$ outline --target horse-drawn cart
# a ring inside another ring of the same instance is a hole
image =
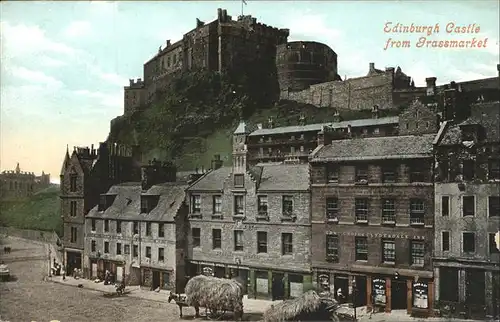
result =
[[[198,275],[190,279],[186,285],[185,290],[186,294],[182,295],[171,293],[168,302],[174,300],[179,307],[181,319],[183,316],[183,307],[195,307],[196,318],[200,317],[199,312],[200,307],[204,307],[207,317],[212,320],[219,320],[223,318],[227,312],[233,312],[234,320],[241,320],[243,313],[243,289],[241,284],[234,280],[225,279],[202,275]]]

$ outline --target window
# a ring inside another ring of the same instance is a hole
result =
[[[109,232],[109,220],[104,220],[104,232]]]
[[[500,216],[500,196],[489,196],[488,199],[488,209],[489,217],[496,217]]]
[[[71,174],[70,177],[70,192],[76,192],[77,190],[77,175],[75,174]]]
[[[235,195],[234,198],[234,213],[237,217],[238,215],[240,216],[244,215],[244,196],[242,195]]]
[[[158,237],[163,238],[165,236],[164,225],[163,223],[158,223]]]
[[[257,253],[267,253],[267,232],[260,231],[258,232],[257,233]]]
[[[283,216],[291,216],[293,213],[293,197],[291,196],[283,196],[282,199],[282,210]]]
[[[395,240],[393,239],[384,239],[386,240],[382,240],[382,249],[383,247],[382,261],[385,263],[395,263],[396,252],[395,249]]]
[[[475,214],[475,197],[473,196],[463,196],[462,199],[463,216],[474,216]]]
[[[387,166],[382,167],[382,182],[385,183],[395,183],[396,181],[396,169],[398,169],[394,166],[389,166],[385,165]]]
[[[441,215],[444,216],[449,216],[450,206],[450,201],[449,196],[442,196],[441,199]]]
[[[107,253],[105,254],[109,253],[109,243],[110,242],[106,241],[104,243],[104,253]]]
[[[151,258],[151,248],[150,246],[146,246],[146,255],[145,253],[146,258],[152,259]]]
[[[70,215],[71,217],[75,217],[77,214],[77,202],[75,201],[71,201],[70,204]]]
[[[447,231],[443,231],[442,234],[442,251],[449,251],[450,249],[450,233]]]
[[[393,199],[382,199],[382,223],[387,223],[391,224],[396,222],[395,207],[395,200]]]
[[[116,223],[116,232],[119,234],[123,233],[122,232],[122,222],[119,220],[117,220]]]
[[[373,130],[373,134],[377,134],[376,135],[380,133],[380,129],[378,128],[374,128]]]
[[[106,209],[106,197],[105,195],[101,195],[99,199],[100,199],[99,202],[98,207],[98,211],[105,211]]]
[[[355,201],[355,216],[356,222],[367,222],[368,220],[368,199],[364,198],[356,198]]]
[[[295,148],[296,147],[292,146],[290,148],[290,153],[293,154],[295,153]]]
[[[95,232],[96,230],[96,219],[91,219],[91,231]]]
[[[117,243],[116,246],[116,253],[117,255],[121,255],[122,253],[122,245],[121,243]]]
[[[462,164],[462,170],[463,180],[468,181],[470,181],[474,179],[475,175],[475,161],[473,160],[464,160]]]
[[[146,236],[151,236],[152,229],[151,228],[151,224],[150,222],[146,222]]]
[[[425,247],[424,242],[418,241],[411,241],[411,265],[422,266],[424,265]]]
[[[410,168],[410,182],[425,182],[425,174],[426,168],[421,165],[411,165]]]
[[[424,218],[425,214],[424,201],[420,199],[411,199],[410,202],[410,224],[417,225],[422,225],[425,223]]]
[[[244,175],[242,174],[234,174],[234,186],[236,187],[243,188],[244,186]]]
[[[96,250],[96,242],[97,241],[93,240],[91,242],[91,252],[95,252]]]
[[[213,229],[212,232],[212,248],[215,249],[220,249],[221,247],[221,229]]]
[[[266,216],[268,213],[268,201],[267,196],[258,196],[258,214],[262,216]]]
[[[495,238],[495,233],[490,233],[489,236],[489,253],[492,254],[500,253],[500,251],[496,243]]]
[[[291,255],[293,252],[293,235],[290,233],[282,233],[282,239],[281,237],[282,245],[282,255]]]
[[[201,232],[200,228],[192,228],[191,232],[192,232],[193,243],[193,247],[200,247],[201,243]]]
[[[490,159],[488,162],[488,178],[491,180],[500,180],[500,159]]]
[[[76,243],[77,241],[77,228],[75,227],[71,227],[71,234],[70,239],[71,237],[71,243]]]
[[[368,252],[367,237],[355,237],[355,260],[358,261],[367,261],[368,257]]]
[[[133,256],[134,258],[138,257],[138,245],[133,245]]]
[[[141,196],[141,213],[149,213],[150,209],[149,208],[150,201],[148,197],[145,196]]]
[[[237,251],[243,251],[243,231],[241,230],[235,230],[234,233],[234,250]]]
[[[213,196],[213,213],[216,214],[220,214],[221,212],[222,201],[222,197],[219,195],[215,196]]]
[[[338,166],[334,165],[329,165],[326,167],[327,175],[327,182],[333,183],[337,183],[339,179],[339,170]]]
[[[464,232],[463,235],[463,252],[466,253],[474,253],[475,251],[475,234],[470,232]]]
[[[125,255],[129,255],[130,253],[130,245],[124,245],[124,253]]]
[[[200,213],[201,211],[201,196],[199,195],[194,195],[192,196],[191,197],[191,213]]]
[[[339,260],[339,239],[337,235],[328,234],[327,236],[326,234],[326,259],[328,262],[332,262],[337,263]]]
[[[163,262],[164,260],[164,248],[158,248],[158,261]]]
[[[334,197],[330,197],[326,199],[326,216],[327,220],[332,221],[338,221],[338,199]]]
[[[356,167],[356,182],[365,183],[368,181],[368,166],[366,165],[359,165],[357,166]]]
[[[135,234],[139,234],[139,223],[136,221],[134,221],[133,224],[133,233]]]
[[[438,167],[439,167],[440,179],[441,180],[445,182],[449,181],[450,173],[449,162],[450,161],[445,159],[440,161]]]

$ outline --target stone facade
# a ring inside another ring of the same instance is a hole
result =
[[[500,222],[500,160],[497,156],[500,151],[500,138],[498,134],[499,123],[498,114],[499,102],[478,104],[471,107],[471,116],[462,122],[447,122],[441,139],[436,146],[435,215],[435,232],[434,273],[436,277],[436,296],[437,306],[443,310],[447,309],[457,316],[465,315],[471,318],[478,318],[486,316],[498,317],[500,313],[499,301],[500,269],[500,251],[493,242],[495,233],[499,232]]]
[[[0,175],[0,200],[12,200],[25,198],[31,196],[35,192],[50,186],[50,174],[46,174],[42,171],[42,175],[37,176],[32,172],[27,172],[21,171],[18,163],[14,171],[3,171]]]

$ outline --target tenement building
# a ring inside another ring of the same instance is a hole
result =
[[[309,170],[307,164],[258,164],[252,167],[247,163],[248,155],[246,142],[249,131],[243,121],[233,134],[233,167],[222,166],[206,173],[191,185],[187,191],[190,202],[189,218],[190,230],[189,236],[188,275],[193,276],[200,273],[211,274],[218,277],[235,277],[241,279],[249,297],[256,298],[280,299],[299,296],[303,290],[303,285],[311,282],[310,259],[310,209]]]
[[[310,156],[312,212],[312,266],[315,282],[322,285],[330,285],[330,290],[338,294],[338,289],[348,300],[352,300],[358,305],[366,305],[371,309],[382,309],[389,313],[392,309],[406,309],[409,314],[431,315],[433,304],[433,275],[431,263],[433,246],[434,198],[432,179],[433,161],[432,149],[438,126],[436,113],[419,102],[415,103],[400,116],[399,127],[401,131],[399,136],[356,138],[342,137],[332,129],[325,127],[320,134],[320,144]]]
[[[442,135],[436,143],[435,214],[435,233],[434,272],[436,280],[435,297],[441,310],[449,311],[458,315],[471,317],[498,316],[500,299],[500,253],[494,241],[494,236],[500,226],[500,119],[500,103],[477,103],[471,107],[471,116],[462,122],[447,122],[442,130]]]
[[[75,147],[71,155],[66,151],[60,175],[60,187],[61,211],[64,233],[63,237],[64,257],[64,264],[69,272],[83,268],[84,233],[85,217],[92,208],[99,203],[100,194],[106,192],[114,184],[130,181],[140,181],[140,169],[138,165],[139,154],[138,147],[130,147],[111,143],[101,143],[98,151],[92,147]]]
[[[125,281],[127,285],[140,285],[152,289],[179,290],[183,288],[185,283],[184,262],[186,240],[187,206],[185,202],[185,190],[188,186],[182,182],[176,182],[176,170],[172,164],[153,161],[142,167],[142,182],[131,182],[114,185],[105,193],[100,195],[100,202],[86,215],[86,225],[84,261],[85,273],[88,278],[104,278],[105,272],[109,271],[115,276],[117,281]]]

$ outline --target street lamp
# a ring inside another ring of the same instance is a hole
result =
[[[353,300],[354,316],[355,322],[357,319],[357,315],[356,298],[356,290],[357,292],[356,280],[354,276],[352,278],[352,286],[353,296]]]

